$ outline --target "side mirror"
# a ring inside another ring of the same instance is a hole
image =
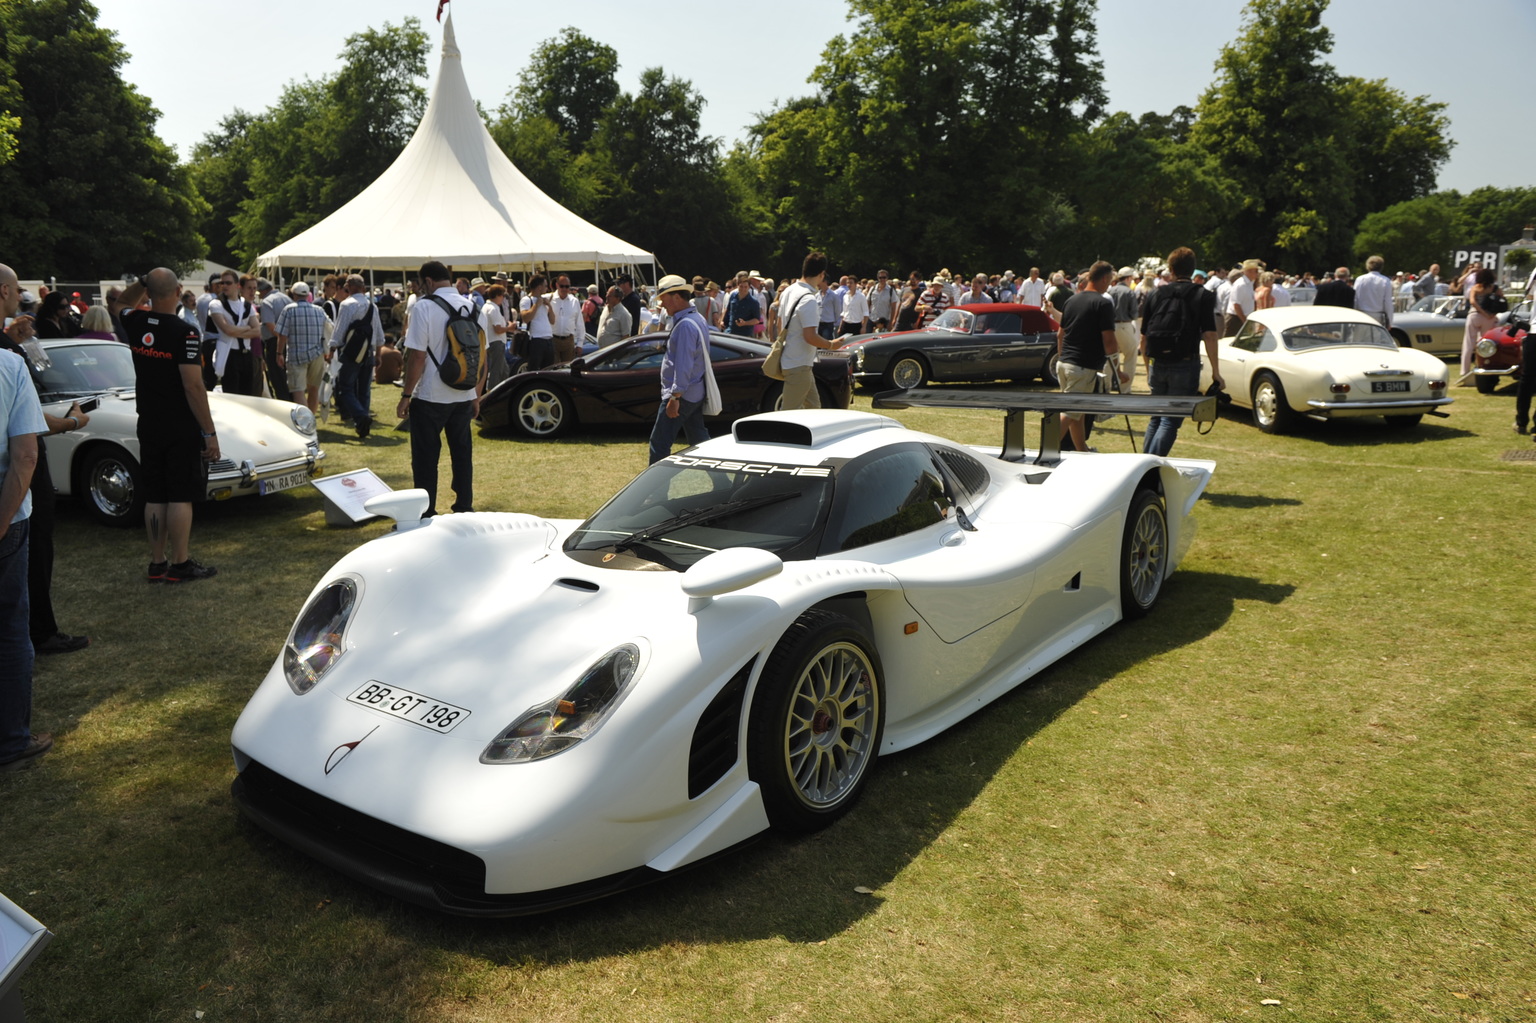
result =
[[[714,597],[738,590],[779,574],[783,568],[783,562],[773,553],[753,548],[728,548],[708,555],[689,568],[681,577],[681,590],[690,598],[688,610],[691,614],[707,606]]]
[[[578,356],[568,364],[571,375],[579,375],[586,370],[586,365],[584,357]]]

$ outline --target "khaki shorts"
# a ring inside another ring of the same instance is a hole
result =
[[[296,393],[312,388],[319,389],[326,361],[321,355],[317,357],[305,363],[296,365],[290,362],[286,366],[287,383],[290,391]]]
[[[1099,370],[1095,368],[1086,368],[1062,360],[1056,367],[1062,393],[1092,393],[1096,388]],[[1061,413],[1062,419],[1083,419],[1083,413]]]

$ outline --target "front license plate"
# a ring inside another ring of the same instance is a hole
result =
[[[301,486],[308,481],[308,470],[299,470],[281,475],[258,480],[258,492],[261,496]]]
[[[1373,381],[1371,385],[1372,393],[1386,393],[1407,392],[1411,389],[1409,381],[1403,380],[1393,381]]]
[[[395,686],[391,686],[375,681],[369,681],[347,697],[347,701],[377,710],[435,732],[447,733],[470,716],[471,711]]]

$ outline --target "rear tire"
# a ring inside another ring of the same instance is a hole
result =
[[[1121,600],[1123,616],[1128,619],[1145,617],[1155,605],[1168,570],[1169,551],[1166,509],[1163,498],[1153,490],[1141,489],[1136,492],[1130,504],[1123,536],[1120,566]]]
[[[1056,389],[1060,387],[1059,376],[1056,366],[1058,358],[1057,354],[1053,353],[1047,357],[1041,368],[1038,379],[1049,388]]]
[[[1299,417],[1289,406],[1282,386],[1274,375],[1266,372],[1256,378],[1252,389],[1253,415],[1255,423],[1262,432],[1273,434],[1283,433],[1294,429]]]
[[[747,732],[749,777],[759,785],[769,824],[784,831],[807,833],[824,828],[845,814],[861,793],[879,749],[883,730],[883,689],[879,659],[874,644],[854,620],[842,614],[814,608],[801,615],[783,635],[765,665],[754,692]]]

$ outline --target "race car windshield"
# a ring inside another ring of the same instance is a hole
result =
[[[1397,349],[1397,343],[1383,327],[1374,323],[1368,324],[1353,322],[1318,322],[1282,330],[1282,338],[1286,348],[1293,351],[1322,347],[1345,346],[1370,346]]]
[[[815,556],[815,539],[832,493],[830,468],[733,462],[678,454],[651,466],[570,535],[563,548],[568,552],[600,552],[608,556],[623,554],[681,571],[710,553],[730,547],[753,547],[774,552],[787,560]]]

